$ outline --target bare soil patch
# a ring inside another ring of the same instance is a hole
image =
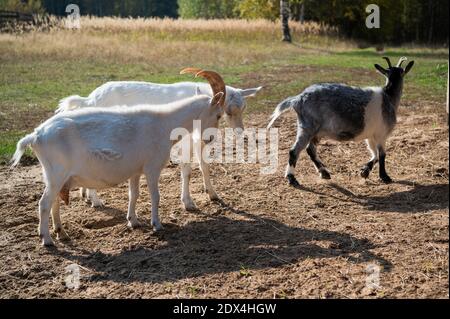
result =
[[[259,175],[260,164],[236,164],[214,165],[212,169],[213,182],[224,202],[210,202],[203,189],[200,173],[196,169],[192,181],[192,193],[199,210],[195,212],[185,212],[180,205],[179,169],[172,165],[164,170],[161,180],[161,218],[166,230],[155,234],[150,227],[150,200],[142,179],[142,195],[138,203],[138,211],[146,226],[135,231],[126,228],[127,185],[99,193],[108,206],[101,209],[91,208],[73,192],[71,206],[62,208],[63,225],[71,238],[69,242],[57,242],[57,248],[45,249],[40,247],[37,235],[37,206],[43,189],[40,167],[36,165],[21,167],[12,172],[6,167],[0,167],[0,298],[88,298],[95,297],[126,298],[163,298],[167,297],[210,298],[240,297],[245,298],[384,298],[448,298],[448,240],[449,236],[448,131],[442,116],[424,108],[418,113],[403,108],[398,126],[388,143],[387,170],[396,182],[386,186],[378,180],[376,168],[369,180],[365,181],[358,176],[359,168],[370,158],[363,144],[323,142],[318,152],[333,174],[331,182],[320,180],[305,153],[301,157],[296,174],[304,189],[291,189],[282,176],[289,148],[295,139],[295,114],[285,115],[280,122],[280,166],[276,175]],[[81,287],[77,290],[67,288],[65,280],[69,274],[65,268],[74,263],[81,267]],[[380,287],[376,290],[367,289],[368,266],[380,266]],[[269,113],[257,113],[248,118],[248,126],[265,127]]]

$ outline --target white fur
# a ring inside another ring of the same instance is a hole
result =
[[[34,132],[20,141],[14,156],[14,166],[18,164],[26,147],[31,146],[43,168],[46,187],[39,204],[40,217],[39,232],[45,246],[53,244],[49,231],[49,215],[52,211],[55,230],[60,235],[64,234],[60,221],[58,194],[64,189],[72,189],[78,187],[97,189],[109,188],[129,180],[130,184],[130,199],[127,219],[132,227],[139,226],[135,210],[138,193],[139,176],[145,174],[152,201],[152,224],[157,231],[162,228],[158,214],[158,207],[160,198],[158,184],[161,171],[167,163],[173,143],[170,139],[171,131],[176,128],[184,128],[192,134],[194,120],[201,120],[203,129],[218,126],[218,116],[223,114],[223,108],[217,105],[211,105],[211,98],[205,94],[173,103],[159,106],[144,105],[131,107],[97,108],[88,108],[57,114],[38,127]]]
[[[131,106],[135,105],[144,104],[160,105],[203,94],[210,96],[212,95],[211,87],[207,83],[187,82],[183,82],[171,84],[159,84],[144,82],[108,82],[94,90],[87,98],[76,96],[72,96],[61,100],[58,108],[56,112],[58,113],[86,107],[109,107],[117,105]],[[245,99],[256,95],[263,87],[242,90],[227,86],[226,91],[225,111],[229,123],[232,128],[239,128],[244,129],[243,124],[243,113],[246,106]],[[181,165],[183,178],[182,185],[182,201],[185,209],[190,210],[196,208],[190,195],[189,186],[191,168],[189,164]],[[212,200],[219,199],[210,181],[209,165],[202,160],[202,156],[197,156],[203,176],[205,189]],[[86,191],[81,193],[86,195],[93,207],[103,206],[102,202],[97,196],[95,190]]]
[[[71,96],[61,100],[56,113],[72,110],[85,107],[108,107],[117,105],[134,106],[132,105],[148,104],[157,105],[170,103],[194,96],[203,94],[211,96],[212,94],[211,88],[207,83],[185,82],[170,84],[159,84],[146,82],[120,81],[113,81],[104,84],[96,89],[86,98],[78,96]],[[239,89],[227,86],[226,107],[226,113],[229,117],[230,125],[234,128],[242,128],[242,114],[245,109],[245,99],[256,95],[263,88],[261,87],[250,89]]]
[[[382,137],[386,137],[388,133],[388,128],[383,118],[382,109],[383,97],[383,93],[382,88],[376,87],[370,88],[373,92],[372,98],[368,104],[365,109],[365,121],[364,130],[359,135],[355,137],[354,141],[361,141],[369,138]]]
[[[294,175],[295,173],[295,168],[293,166],[289,165],[287,165],[285,176],[286,178],[289,175]]]
[[[367,106],[365,110],[365,124],[364,129],[362,133],[355,137],[354,141],[358,142],[364,140],[365,140],[367,147],[370,152],[372,156],[371,160],[378,160],[379,155],[377,149],[377,145],[384,146],[388,137],[390,133],[389,128],[384,120],[382,112],[383,94],[383,89],[379,87],[369,87],[374,93],[371,100]]]

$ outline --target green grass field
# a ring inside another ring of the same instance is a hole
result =
[[[358,49],[354,44],[329,36],[313,34],[309,30],[294,29],[295,44],[280,43],[277,31],[270,26],[248,32],[253,26],[238,25],[220,31],[220,24],[204,22],[202,26],[182,32],[182,25],[172,30],[170,25],[158,28],[152,27],[114,28],[114,21],[106,25],[97,25],[101,19],[85,21],[89,25],[79,31],[58,30],[47,33],[33,33],[20,36],[0,34],[0,158],[3,163],[9,159],[14,151],[17,140],[51,115],[60,99],[72,94],[87,95],[98,86],[109,80],[135,80],[167,83],[191,79],[177,74],[182,67],[193,66],[215,69],[222,73],[227,83],[235,86],[262,85],[267,89],[252,103],[252,111],[262,110],[266,111],[287,96],[297,94],[305,87],[315,82],[343,82],[355,85],[382,85],[384,80],[374,72],[373,63],[385,63],[374,49]],[[435,102],[445,101],[447,74],[448,50],[409,46],[404,48],[387,48],[383,54],[395,59],[404,56],[416,60],[416,66],[406,82],[404,100],[412,102],[416,100]],[[268,76],[268,70],[274,70],[278,77]]]

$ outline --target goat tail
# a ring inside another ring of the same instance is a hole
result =
[[[293,107],[292,99],[290,97],[279,104],[276,108],[270,119],[270,121],[267,127],[268,129],[271,128],[274,123],[280,116],[291,108]]]
[[[37,137],[36,133],[33,133],[26,136],[18,142],[17,146],[16,151],[11,160],[11,166],[12,168],[16,167],[19,163],[27,147],[33,145],[31,144],[35,143]]]
[[[74,96],[70,96],[61,100],[60,101],[57,109],[54,113],[59,113],[73,110],[82,108],[87,107],[90,105],[89,100],[89,98],[79,97],[81,96],[75,95]]]

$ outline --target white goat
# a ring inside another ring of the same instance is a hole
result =
[[[201,95],[158,107],[147,105],[126,108],[122,107],[110,108],[91,108],[61,113],[51,118],[41,125],[31,134],[19,141],[13,160],[13,167],[17,166],[27,146],[31,147],[41,163],[46,187],[39,203],[39,234],[43,245],[54,245],[49,232],[49,216],[51,211],[55,231],[60,239],[67,236],[62,228],[59,212],[60,201],[57,194],[67,203],[69,198],[69,190],[80,187],[99,189],[109,188],[129,180],[129,202],[127,220],[132,228],[140,225],[135,212],[136,201],[139,195],[139,179],[142,174],[146,176],[148,187],[151,194],[152,206],[151,223],[155,230],[162,229],[158,213],[158,208],[160,199],[158,183],[161,171],[166,165],[174,142],[170,140],[171,132],[177,128],[184,128],[192,134],[194,120],[200,120],[204,129],[218,126],[218,122],[224,111],[224,103],[226,95],[225,85],[220,75],[211,71],[198,71],[198,69],[187,69],[183,72],[193,73],[207,79],[212,87],[213,97]]]
[[[143,104],[159,105],[174,102],[179,100],[197,95],[203,94],[211,96],[212,92],[210,87],[207,83],[184,82],[172,84],[159,84],[143,82],[109,82],[94,90],[87,98],[76,96],[71,96],[60,101],[57,113],[87,107],[109,107],[117,105],[131,106]],[[235,129],[244,129],[243,120],[243,113],[246,107],[245,99],[256,95],[263,87],[247,89],[239,89],[227,86],[226,90],[225,113],[231,127]],[[192,169],[190,163],[185,163],[181,165],[182,175],[182,201],[186,210],[195,210],[195,205],[190,194],[189,185]],[[196,154],[199,161],[201,171],[203,176],[204,186],[211,200],[216,200],[219,198],[212,185],[210,178],[209,165],[203,161],[201,154]],[[95,190],[87,190],[81,189],[81,196],[89,199],[93,207],[103,206],[103,202],[98,197]]]

